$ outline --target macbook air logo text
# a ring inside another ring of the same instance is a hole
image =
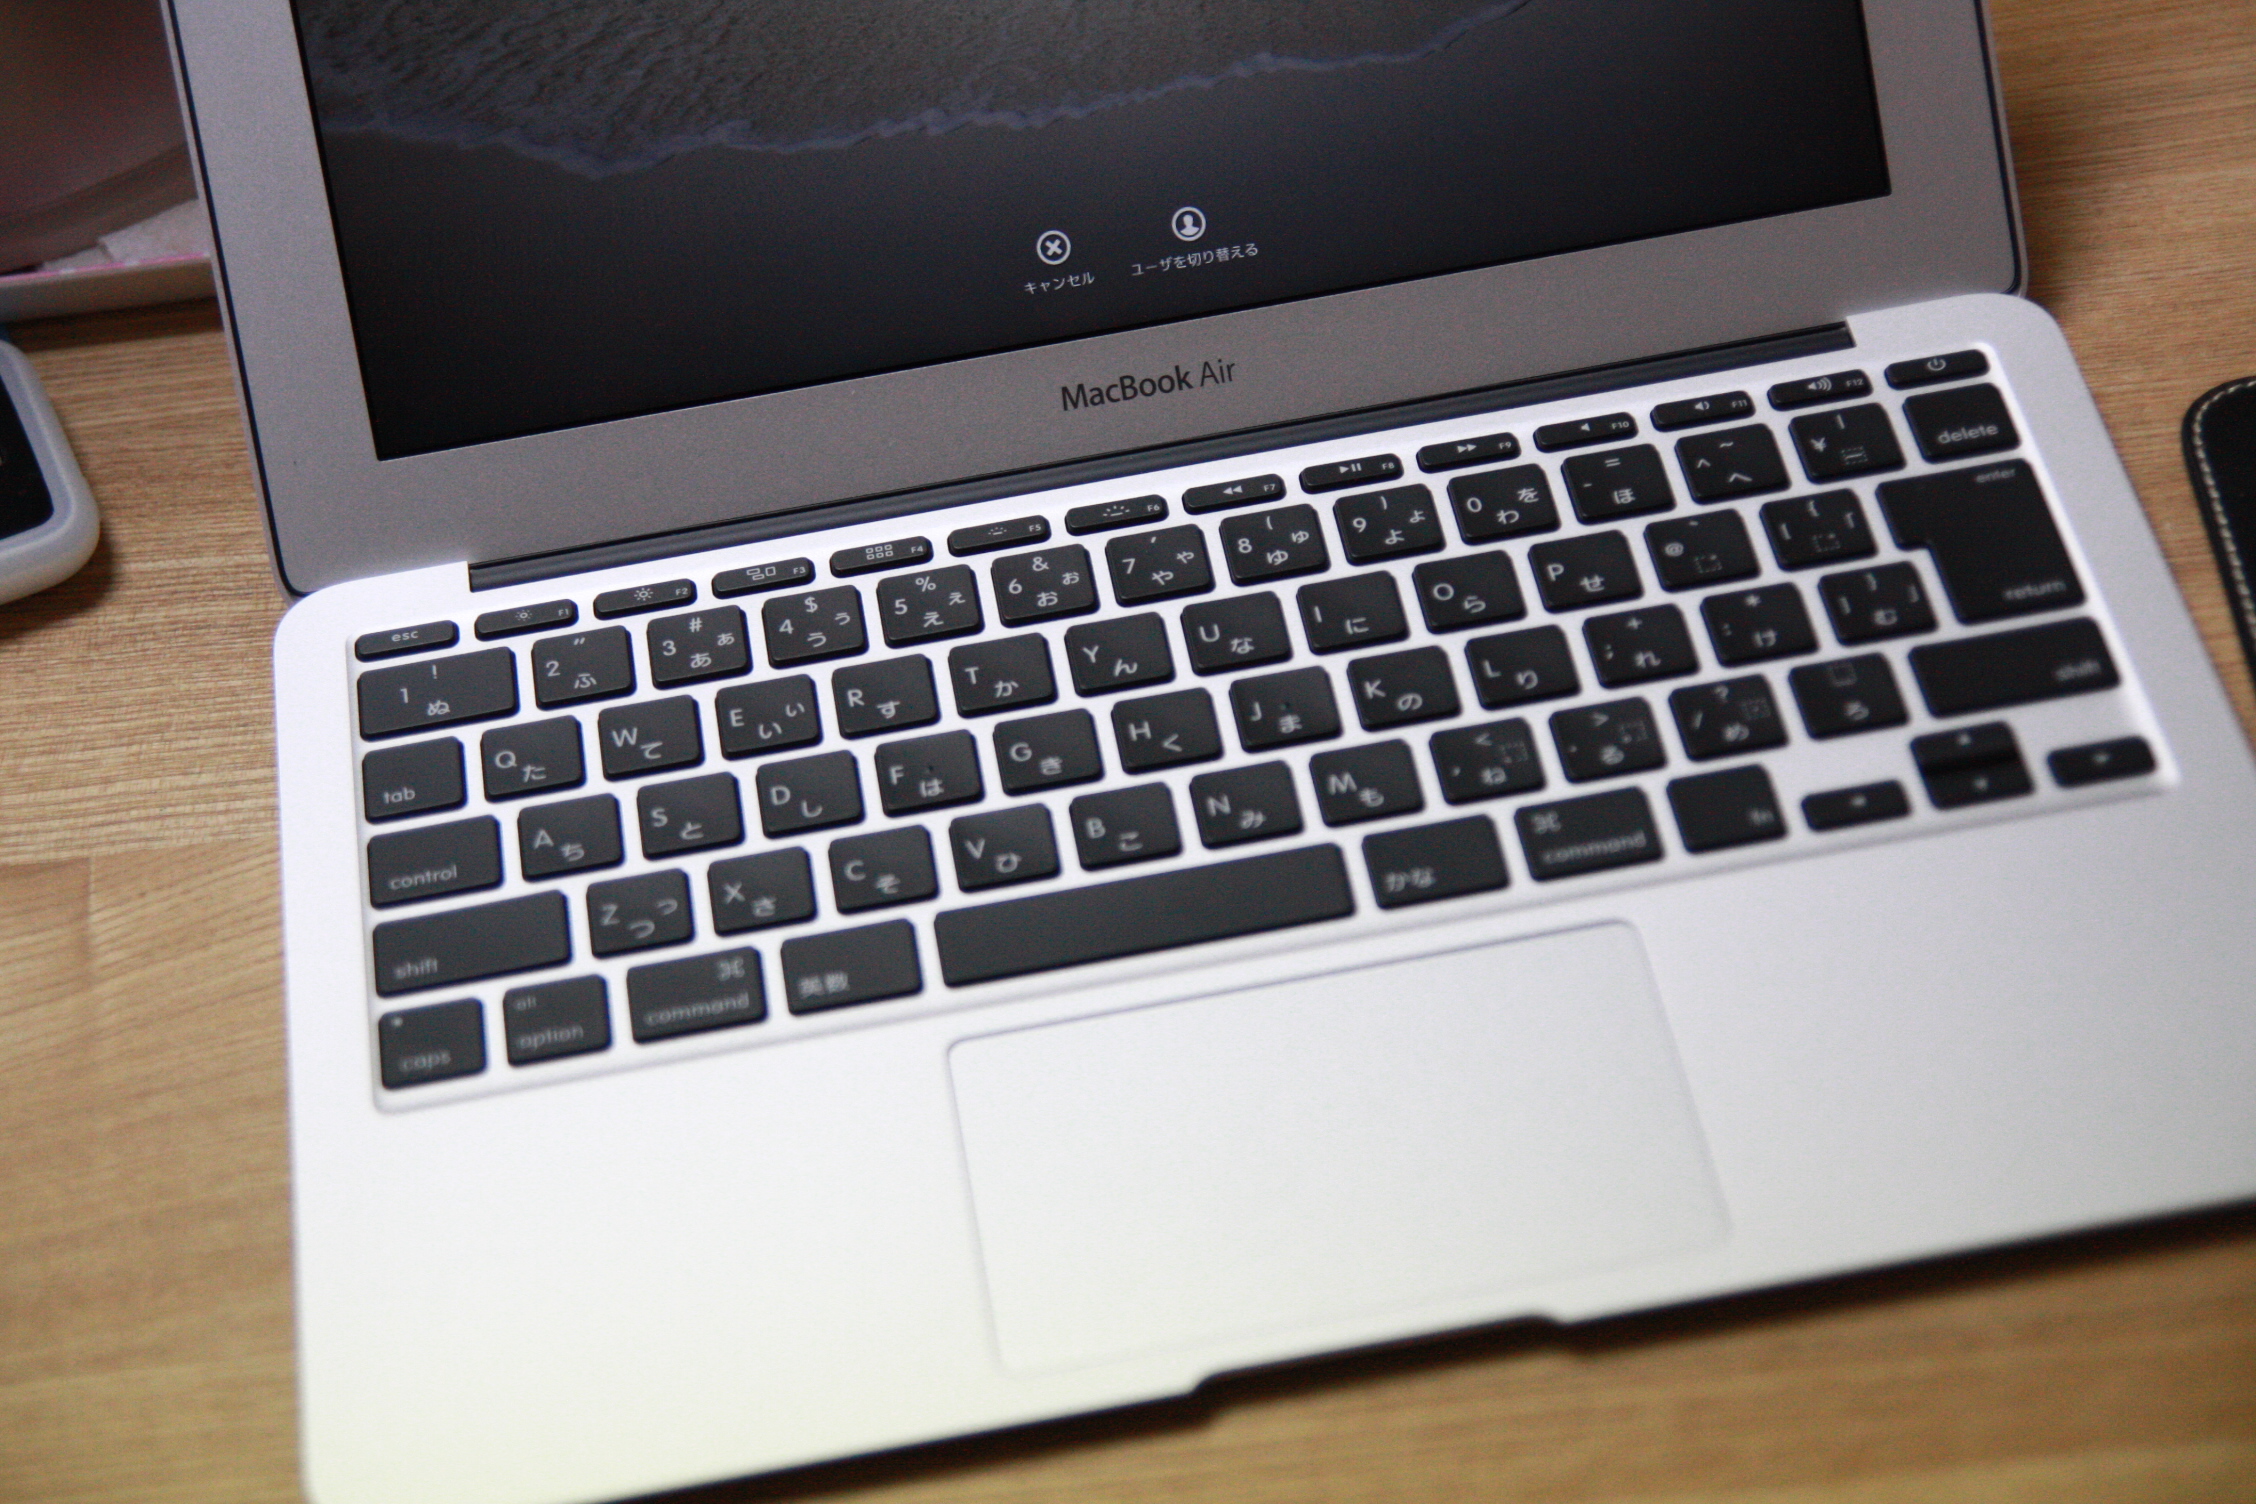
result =
[[[1234,380],[1235,361],[1203,361],[1195,373],[1181,363],[1157,377],[1125,374],[1112,381],[1094,386],[1080,383],[1059,387],[1061,404],[1064,411],[1122,403],[1212,386],[1231,384]]]

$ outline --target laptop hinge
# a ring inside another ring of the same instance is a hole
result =
[[[485,590],[946,508],[1006,496],[1103,481],[1162,469],[1476,413],[1499,411],[1851,348],[1855,341],[1845,322],[1620,364],[1578,370],[1445,395],[1019,471],[1006,472],[910,491],[891,493],[568,550],[472,564],[469,568],[471,590]]]

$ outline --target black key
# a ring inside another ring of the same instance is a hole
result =
[[[1151,495],[1115,502],[1085,505],[1071,509],[1065,514],[1065,526],[1069,534],[1078,535],[1107,531],[1165,518],[1168,514],[1168,504],[1162,496]]]
[[[502,878],[498,824],[490,815],[375,836],[368,842],[367,855],[369,902],[377,908],[498,886]]]
[[[984,624],[973,569],[959,564],[881,580],[876,588],[881,626],[888,645],[897,647],[973,633]]]
[[[1580,686],[1563,629],[1547,625],[1474,640],[1466,644],[1466,656],[1477,697],[1484,708],[1503,708],[1577,693]]]
[[[1386,559],[1438,551],[1445,543],[1439,514],[1429,487],[1417,483],[1345,497],[1334,503],[1333,512],[1345,555],[1353,563],[1362,564]]]
[[[480,743],[484,793],[490,802],[576,787],[585,779],[579,724],[575,717],[566,716],[503,727],[485,733]]]
[[[525,606],[495,610],[480,615],[473,624],[476,635],[482,640],[509,637],[533,631],[574,624],[578,617],[577,605],[569,600],[555,600]]]
[[[388,921],[373,929],[374,973],[378,995],[391,996],[564,963],[571,955],[565,901],[560,893],[545,892],[483,905]]]
[[[816,574],[812,559],[796,558],[779,562],[756,565],[725,571],[713,577],[711,584],[712,593],[719,597],[729,597],[797,587],[811,582]]]
[[[1315,509],[1303,503],[1224,521],[1221,525],[1222,549],[1233,583],[1245,585],[1328,569],[1329,557]]]
[[[1889,385],[1898,389],[1908,389],[1984,375],[1991,369],[1983,352],[1970,350],[1914,361],[1901,362],[1888,366],[1884,374]]]
[[[1911,812],[1908,799],[1901,784],[1891,780],[1806,795],[1802,805],[1805,820],[1813,831],[1824,832],[1904,817]]]
[[[1818,647],[1814,631],[1799,592],[1788,583],[1746,591],[1722,593],[1702,600],[1702,615],[1720,664],[1735,666],[1812,652]]]
[[[2120,679],[2102,635],[2090,620],[2078,619],[1916,648],[1910,653],[1910,666],[1932,714],[1941,717],[2008,707],[2116,687]]]
[[[1431,646],[1360,660],[1349,666],[1350,695],[1365,730],[1376,730],[1454,716],[1461,708],[1446,654],[1440,648]]]
[[[864,815],[853,756],[843,751],[790,761],[763,765],[756,776],[756,793],[764,834],[773,837],[860,821]]]
[[[1528,564],[1543,603],[1551,611],[1564,611],[1637,598],[1643,591],[1628,543],[1622,533],[1609,531],[1534,545],[1529,551]]]
[[[1523,806],[1515,812],[1515,824],[1532,876],[1540,882],[1661,859],[1664,851],[1643,790],[1632,787],[1540,805]]]
[[[617,800],[605,794],[530,808],[521,813],[517,822],[521,869],[525,878],[534,879],[618,865],[623,859]]]
[[[1501,551],[1492,551],[1419,565],[1413,572],[1413,586],[1428,630],[1437,633],[1524,618],[1527,609],[1509,560]]]
[[[823,733],[813,680],[801,674],[782,679],[727,688],[717,694],[714,705],[720,748],[724,756],[739,759],[818,743]]]
[[[1805,473],[1813,483],[1902,468],[1903,456],[1883,407],[1874,403],[1795,419],[1789,424]]]
[[[1197,514],[1274,500],[1285,495],[1286,487],[1281,475],[1268,474],[1250,478],[1189,488],[1183,495],[1183,508],[1188,513]]]
[[[1907,713],[1886,659],[1877,653],[1796,668],[1788,674],[1789,685],[1810,736],[1826,738],[1898,726],[1906,722]]]
[[[1198,775],[1191,780],[1188,791],[1201,840],[1210,849],[1298,834],[1304,827],[1289,767],[1280,761]]]
[[[1409,633],[1395,581],[1389,573],[1375,572],[1301,586],[1296,598],[1309,646],[1319,654],[1397,641]]]
[[[1601,685],[1609,688],[1692,674],[1700,665],[1681,612],[1675,605],[1662,605],[1588,618],[1583,630],[1594,671]]]
[[[625,628],[616,626],[535,641],[531,650],[535,701],[543,708],[628,694],[636,688],[629,636]]]
[[[2085,596],[2031,467],[2022,461],[2007,462],[1888,483],[1878,489],[1879,502],[1898,546],[1927,549],[1959,620],[1969,625],[2080,604]]]
[[[1037,621],[1087,613],[1097,607],[1097,591],[1087,550],[1078,544],[997,559],[991,567],[991,580],[1001,622],[1014,626]]]
[[[482,1008],[474,998],[390,1012],[380,1018],[377,1028],[381,1080],[386,1089],[393,1090],[481,1073],[486,1065]]]
[[[777,667],[861,653],[867,644],[858,590],[850,585],[778,597],[763,603],[763,622],[770,664]]]
[[[1554,712],[1549,722],[1565,776],[1573,783],[1633,773],[1663,766],[1667,758],[1650,707],[1643,699],[1633,698]]]
[[[1321,845],[1041,894],[939,914],[934,925],[943,976],[951,986],[958,986],[1287,928],[1352,914],[1353,901],[1338,848]]]
[[[1576,515],[1585,523],[1598,523],[1673,509],[1676,500],[1656,448],[1649,444],[1600,453],[1574,456],[1564,463],[1563,474]]]
[[[1451,804],[1464,804],[1543,788],[1545,777],[1528,722],[1518,718],[1436,732],[1429,748],[1444,799]]]
[[[591,976],[545,982],[512,989],[503,995],[500,1008],[508,1060],[514,1067],[605,1050],[611,1042],[606,983],[601,977]]]
[[[975,801],[984,795],[974,742],[969,732],[953,731],[879,746],[872,755],[873,777],[877,783],[882,807],[889,816]]]
[[[1645,529],[1646,544],[1657,576],[1665,589],[1674,591],[1726,583],[1755,576],[1760,568],[1742,518],[1737,511],[1725,509],[1716,512],[1653,523]]]
[[[1178,854],[1182,846],[1167,786],[1154,783],[1082,796],[1070,804],[1069,816],[1081,865],[1090,871]]]
[[[1914,738],[1910,748],[1931,800],[1939,810],[2028,795],[2034,788],[2010,727],[2000,721]]]
[[[1760,674],[1725,681],[1680,689],[1671,694],[1669,704],[1688,758],[1699,761],[1775,748],[1787,742],[1786,729],[1766,680]]]
[[[1037,803],[961,817],[950,825],[950,839],[959,889],[968,892],[1038,880],[1058,875],[1060,865],[1048,811]]]
[[[929,837],[922,827],[912,825],[841,838],[831,843],[829,857],[836,907],[842,915],[931,898],[938,890]]]
[[[967,717],[1044,704],[1055,699],[1057,691],[1045,639],[1037,634],[1023,634],[958,646],[951,650],[948,661],[957,712]]]
[[[1193,604],[1184,609],[1181,622],[1189,660],[1196,674],[1206,675],[1283,661],[1291,657],[1291,642],[1277,596],[1264,592]]]
[[[1476,815],[1450,821],[1371,835],[1363,841],[1363,853],[1375,900],[1383,910],[1505,888],[1509,880],[1493,823],[1485,816]]]
[[[1540,466],[1526,465],[1454,478],[1446,488],[1462,539],[1468,544],[1556,530],[1561,522],[1548,480]]]
[[[1249,752],[1339,736],[1341,725],[1329,678],[1322,669],[1308,668],[1236,681],[1231,687],[1232,714],[1242,746]]]
[[[453,621],[435,621],[415,626],[363,634],[355,641],[355,657],[363,662],[451,647],[459,640],[459,630]]]
[[[1189,689],[1115,704],[1112,717],[1122,770],[1140,773],[1220,757],[1222,745],[1210,698],[1205,689]]]
[[[1104,775],[1092,716],[1086,710],[1074,709],[997,725],[994,738],[999,774],[1005,792],[1015,795],[1091,781]]]
[[[914,994],[923,988],[913,929],[906,920],[893,920],[852,930],[786,939],[781,948],[780,965],[789,1010],[800,1015]]]
[[[692,697],[685,696],[606,709],[598,719],[598,737],[604,773],[613,780],[628,778],[699,764],[703,758],[697,703]]]
[[[939,718],[939,705],[929,661],[918,654],[838,668],[832,675],[834,707],[839,732],[846,737],[858,737],[911,728],[932,723]]]
[[[1759,515],[1780,568],[1794,570],[1870,557],[1876,550],[1876,544],[1854,492],[1839,490],[1796,499],[1765,504]]]
[[[1172,680],[1175,674],[1164,621],[1155,612],[1130,617],[1075,625],[1065,634],[1065,651],[1074,688],[1086,696]]]
[[[1634,417],[1627,413],[1615,413],[1588,419],[1540,426],[1534,432],[1533,438],[1537,450],[1549,452],[1585,447],[1635,435],[1638,431]]]
[[[759,956],[755,949],[741,948],[713,954],[631,967],[627,974],[627,1009],[633,1037],[639,1043],[761,1022],[767,1014]]]
[[[451,737],[374,750],[364,756],[362,766],[364,813],[370,823],[460,807],[466,799],[462,746]]]
[[[884,569],[929,562],[934,554],[929,538],[916,536],[835,551],[829,559],[830,572],[836,577],[845,577]]]
[[[1315,466],[1303,469],[1298,480],[1304,492],[1316,494],[1399,479],[1403,472],[1399,457],[1389,454],[1380,454]]]
[[[1995,452],[2016,447],[2021,441],[2000,391],[1989,383],[1911,397],[1904,402],[1904,417],[1924,458],[1934,463]]]
[[[1515,458],[1520,452],[1520,444],[1511,433],[1498,433],[1421,447],[1416,457],[1420,469],[1428,473],[1439,473],[1497,460]]]
[[[2112,740],[2060,749],[2048,755],[2047,762],[2055,781],[2063,788],[2075,788],[2105,781],[2140,776],[2154,771],[2157,765],[2152,749],[2143,737],[2130,736]]]
[[[724,606],[657,619],[646,630],[653,685],[663,687],[747,672],[751,662],[747,626],[741,609],[733,606]]]
[[[360,734],[369,740],[411,731],[514,714],[518,704],[512,651],[505,647],[362,672],[357,682]]]
[[[1757,424],[1708,434],[1696,435],[1679,440],[1675,448],[1693,498],[1703,503],[1746,496],[1786,488],[1790,482],[1783,459],[1768,426]]]
[[[708,890],[715,933],[727,935],[805,921],[815,916],[816,906],[810,863],[803,849],[786,848],[715,861],[708,870]]]
[[[1697,854],[1782,838],[1787,828],[1767,772],[1759,766],[1748,766],[1672,780],[1666,790],[1686,850]]]
[[[1214,584],[1203,532],[1193,524],[1173,528],[1118,536],[1107,542],[1106,558],[1116,601],[1126,605],[1207,592]]]
[[[1849,400],[1870,395],[1872,389],[1869,376],[1863,371],[1846,371],[1774,385],[1769,392],[1769,400],[1775,409],[1784,410]]]
[[[617,589],[597,594],[593,604],[594,613],[600,620],[644,613],[693,602],[697,594],[695,583],[685,578],[655,584]]]
[[[1317,754],[1310,761],[1309,774],[1324,823],[1334,827],[1416,812],[1425,807],[1412,756],[1406,742],[1392,740]]]
[[[1835,636],[1845,646],[1933,631],[1936,622],[1915,566],[1900,562],[1824,577],[1819,582],[1820,594]]]
[[[1755,410],[1753,399],[1742,390],[1712,396],[1682,400],[1659,405],[1650,413],[1653,428],[1664,432],[1702,426],[1750,416]]]
[[[975,555],[1024,544],[1045,541],[1052,535],[1047,520],[1039,516],[1030,516],[993,523],[974,525],[952,531],[946,540],[951,554],[960,557]]]
[[[692,938],[693,926],[686,876],[678,870],[666,870],[589,884],[586,899],[591,948],[599,957],[682,943]]]
[[[642,788],[636,797],[643,855],[653,859],[688,851],[740,844],[744,835],[736,777],[724,772]]]

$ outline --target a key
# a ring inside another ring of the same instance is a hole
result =
[[[1470,544],[1557,530],[1561,519],[1547,478],[1541,466],[1530,464],[1453,478],[1446,489],[1462,540]]]
[[[1514,822],[1531,875],[1538,881],[1548,881],[1662,859],[1663,849],[1644,791],[1631,787],[1544,804],[1523,806],[1515,812]]]
[[[1939,463],[2017,447],[2020,439],[1999,389],[1986,383],[1911,397],[1904,402],[1904,417],[1925,460]]]
[[[1778,747],[1785,744],[1788,735],[1767,681],[1758,674],[1730,680],[1680,689],[1671,694],[1669,702],[1687,756],[1696,762]]]
[[[1381,909],[1392,909],[1479,892],[1500,890],[1508,884],[1508,874],[1493,823],[1483,814],[1443,822],[1374,834],[1364,839],[1363,853],[1374,897]]]
[[[1729,421],[1753,415],[1755,408],[1751,397],[1743,390],[1712,396],[1674,401],[1656,406],[1650,415],[1653,428],[1665,432]]]
[[[1313,506],[1301,504],[1225,520],[1221,525],[1222,550],[1233,583],[1249,585],[1328,569],[1330,561],[1319,520]]]
[[[1421,564],[1413,570],[1413,587],[1428,631],[1438,633],[1524,618],[1527,609],[1508,558],[1499,550]]]
[[[1113,502],[1092,504],[1071,508],[1065,515],[1066,530],[1071,534],[1079,535],[1112,530],[1163,519],[1168,515],[1168,504],[1163,496],[1149,495]]]
[[[1397,641],[1409,633],[1395,581],[1389,573],[1373,572],[1302,586],[1296,597],[1309,647],[1319,654]]]
[[[1649,705],[1639,697],[1554,712],[1549,721],[1564,773],[1570,782],[1583,782],[1648,770],[1665,765],[1665,752]]]
[[[580,727],[576,717],[562,716],[546,720],[505,726],[486,732],[479,745],[485,798],[494,801],[578,787],[585,779]]]
[[[1600,523],[1672,509],[1676,501],[1657,450],[1653,445],[1637,445],[1622,449],[1574,456],[1564,463],[1562,471],[1576,515],[1584,523]]]
[[[646,633],[653,685],[663,687],[740,674],[750,667],[748,632],[742,610],[731,605],[660,618],[650,623]]]
[[[599,716],[597,734],[605,776],[616,781],[699,764],[703,757],[697,702],[689,696],[609,708]]]
[[[1441,731],[1432,737],[1429,749],[1444,800],[1452,805],[1463,804],[1542,789],[1546,779],[1528,722],[1516,718]]]
[[[807,1014],[914,994],[922,990],[922,976],[913,929],[906,920],[893,920],[849,930],[787,939],[781,947],[780,964],[787,1005],[792,1014]]]
[[[831,843],[829,857],[835,906],[842,915],[932,898],[938,887],[929,838],[922,827],[911,825],[840,838]]]
[[[1398,479],[1403,474],[1400,459],[1393,454],[1380,454],[1309,467],[1303,470],[1299,477],[1301,488],[1312,495]]]
[[[1847,646],[1933,631],[1936,621],[1914,565],[1898,562],[1821,578],[1819,592],[1838,642]]]
[[[367,845],[368,899],[373,906],[383,907],[498,886],[502,877],[498,823],[490,816],[479,817],[374,836]]]
[[[449,737],[430,741],[375,749],[365,755],[361,764],[364,815],[371,823],[460,807],[466,799],[461,742]]]
[[[1783,838],[1787,828],[1766,770],[1753,765],[1672,780],[1666,790],[1685,848],[1695,854]]]
[[[1213,589],[1213,578],[1203,532],[1194,524],[1153,531],[1118,535],[1108,541],[1105,551],[1115,599],[1122,606],[1204,592]]]
[[[1046,640],[1038,634],[1027,633],[961,645],[951,650],[948,663],[957,712],[968,717],[1039,705],[1055,700],[1057,691]]]
[[[711,582],[712,593],[718,597],[729,597],[794,588],[811,583],[816,574],[812,559],[802,557],[729,570],[715,575]]]
[[[968,634],[979,630],[983,622],[974,572],[969,566],[957,565],[921,571],[880,581],[876,587],[880,624],[888,645],[896,647]]]
[[[2088,619],[2071,620],[1914,648],[1909,664],[1932,714],[1950,717],[2113,688],[2121,681],[2100,629]]]
[[[822,738],[822,726],[814,684],[809,676],[795,675],[782,679],[725,688],[715,696],[714,709],[720,747],[725,758],[742,758],[813,745]]]
[[[2080,604],[2085,595],[2031,466],[2016,460],[1883,484],[1877,496],[1898,546],[1927,549],[1958,620],[1971,625]]]
[[[908,729],[932,723],[939,718],[939,704],[929,661],[918,654],[842,667],[832,673],[832,686],[836,723],[841,734],[851,738]]]
[[[633,1038],[640,1043],[762,1022],[767,1012],[758,952],[746,947],[713,954],[634,966],[627,973],[627,1010]]]
[[[1736,666],[1814,652],[1818,641],[1797,587],[1784,583],[1750,590],[1727,592],[1705,598],[1702,603],[1702,616],[1719,662],[1726,666]]]
[[[802,922],[815,916],[816,904],[810,864],[804,849],[782,848],[713,862],[708,870],[708,892],[715,933],[725,935]]]
[[[1181,622],[1188,658],[1195,673],[1206,675],[1284,661],[1291,656],[1291,642],[1277,596],[1262,592],[1193,604],[1184,608]]]
[[[1845,489],[1763,505],[1760,519],[1780,568],[1792,570],[1871,557],[1877,546],[1856,495]]]
[[[697,590],[693,581],[677,579],[660,583],[616,589],[599,593],[593,603],[594,614],[600,619],[647,613],[671,606],[688,604],[696,599]]]
[[[514,714],[518,705],[513,654],[509,648],[497,648],[369,670],[361,674],[356,685],[361,736],[366,739]]]
[[[888,815],[900,815],[976,801],[984,794],[974,742],[969,732],[953,731],[881,745],[872,754],[873,776],[878,787],[881,805]]]
[[[1655,605],[1586,619],[1583,632],[1594,671],[1601,685],[1609,688],[1692,674],[1700,665],[1681,611],[1675,605]]]
[[[500,1011],[507,1056],[512,1067],[606,1050],[611,1042],[606,983],[599,975],[549,981],[510,989],[501,1000]]]
[[[1638,430],[1634,417],[1627,413],[1614,413],[1591,418],[1543,425],[1534,430],[1533,440],[1538,451],[1549,452],[1585,447],[1635,435]]]
[[[1094,870],[1175,855],[1182,849],[1170,793],[1164,784],[1152,783],[1082,796],[1070,804],[1069,815],[1081,867]]]
[[[1232,716],[1243,748],[1251,752],[1339,736],[1341,725],[1329,678],[1322,669],[1308,668],[1236,681],[1231,687]]]
[[[1092,612],[1097,606],[1097,590],[1087,549],[1080,545],[1068,545],[998,559],[991,565],[990,574],[999,616],[1004,624],[1013,626]]]
[[[604,794],[533,807],[518,815],[519,867],[527,879],[537,879],[618,865],[624,858],[617,801],[613,795]]]
[[[530,649],[536,703],[543,708],[631,694],[636,687],[628,629],[615,626],[537,640]]]
[[[854,760],[850,753],[836,752],[761,765],[756,778],[756,794],[763,832],[771,838],[860,821],[864,814]]]
[[[1116,703],[1113,709],[1112,719],[1122,770],[1135,773],[1214,759],[1222,754],[1222,744],[1210,697],[1205,689],[1190,689]]]
[[[1360,565],[1385,559],[1438,551],[1445,542],[1439,514],[1429,487],[1418,483],[1340,498],[1332,507],[1346,557]]]
[[[1903,456],[1884,409],[1876,403],[1795,418],[1790,427],[1806,476],[1813,483],[1902,468]]]
[[[1198,514],[1274,500],[1284,495],[1286,488],[1283,478],[1273,473],[1255,477],[1188,488],[1183,495],[1183,506],[1186,513]]]
[[[1880,782],[1815,793],[1805,797],[1802,806],[1805,820],[1813,831],[1824,832],[1903,817],[1910,813],[1909,803],[1901,784],[1892,779]]]
[[[1036,803],[960,817],[948,829],[959,889],[968,892],[1044,879],[1058,874],[1060,865],[1048,811]]]
[[[1304,827],[1289,767],[1280,761],[1202,774],[1190,781],[1188,793],[1202,843],[1210,850],[1296,834]]]
[[[925,563],[934,556],[930,540],[920,535],[838,550],[831,555],[829,564],[833,576],[846,577],[888,568]]]
[[[1351,696],[1364,730],[1377,730],[1458,715],[1460,703],[1446,654],[1439,648],[1430,646],[1359,660],[1350,665],[1348,675]]]
[[[1788,675],[1789,685],[1810,736],[1821,739],[1903,725],[1908,716],[1886,659],[1877,653],[1795,668]]]
[[[426,652],[452,646],[459,640],[459,630],[454,622],[441,620],[418,625],[363,634],[355,641],[355,657],[363,662]]]
[[[1545,608],[1557,612],[1635,599],[1643,592],[1628,543],[1621,533],[1608,531],[1533,545],[1527,559]]]
[[[1897,389],[1909,389],[1985,375],[1990,369],[1986,356],[1978,350],[1969,350],[1920,360],[1900,362],[1887,367],[1884,374],[1889,385]]]
[[[2047,755],[2047,764],[2056,782],[2063,788],[2077,788],[2101,782],[2140,776],[2154,771],[2157,765],[2153,750],[2143,737],[2129,736],[2110,740],[2059,749]]]
[[[1769,428],[1761,423],[1687,437],[1676,442],[1677,457],[1694,500],[1704,503],[1784,489],[1790,483],[1784,462]]]
[[[1714,512],[1656,522],[1645,528],[1645,539],[1656,576],[1665,590],[1676,591],[1728,583],[1755,576],[1760,568],[1742,518],[1736,510],[1722,509]]]
[[[1025,544],[1045,541],[1052,535],[1047,520],[1039,516],[1030,516],[993,523],[974,525],[952,531],[946,539],[951,554],[959,557],[976,555]]]
[[[1154,612],[1129,617],[1078,624],[1065,633],[1065,652],[1073,685],[1081,694],[1092,695],[1170,681],[1175,673],[1164,620]]]
[[[2034,787],[2010,726],[2000,721],[1914,738],[1910,749],[1932,803],[1940,810],[2028,795]]]
[[[1018,795],[1091,781],[1104,775],[1093,719],[1085,709],[1071,709],[997,725],[993,738],[1000,780],[1006,793]]]
[[[1416,456],[1420,470],[1430,473],[1453,471],[1477,464],[1517,457],[1521,446],[1511,433],[1498,433],[1425,446],[1419,449]]]
[[[372,934],[376,991],[386,997],[561,964],[570,959],[571,951],[564,899],[560,893],[544,892],[476,906],[378,923]]]
[[[1865,372],[1852,370],[1777,384],[1768,393],[1771,406],[1779,410],[1790,410],[1802,407],[1849,400],[1869,395],[1872,389],[1869,376]]]
[[[693,923],[686,877],[678,870],[664,870],[589,884],[586,903],[591,949],[599,957],[683,943],[693,937]]]
[[[521,635],[526,633],[574,624],[578,618],[578,607],[571,600],[555,600],[483,613],[477,618],[474,625],[475,634],[482,640]]]
[[[1416,812],[1425,804],[1409,747],[1399,739],[1316,754],[1310,761],[1309,774],[1324,823],[1334,827]]]
[[[762,605],[762,617],[769,664],[777,667],[861,653],[867,645],[858,589],[849,585],[773,597]]]
[[[654,859],[683,852],[739,844],[744,837],[737,779],[724,772],[642,788],[636,798],[643,856]]]
[[[474,998],[388,1012],[377,1022],[377,1038],[381,1080],[388,1091],[481,1073],[486,1065],[482,1008]]]
[[[1466,644],[1466,657],[1477,697],[1484,708],[1504,708],[1578,693],[1580,685],[1564,631],[1556,625],[1547,625],[1472,640]]]

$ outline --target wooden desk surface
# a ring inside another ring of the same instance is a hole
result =
[[[297,1497],[268,649],[283,603],[272,582],[218,319],[210,304],[21,327],[106,515],[103,548],[78,579],[0,611],[0,1500],[254,1500]],[[699,1493],[698,1499],[1074,1500],[1637,1500],[1673,1504],[2256,1500],[2256,1209],[2246,1208],[1565,1332],[1502,1330],[1230,1382],[1197,1399]],[[2064,324],[2248,725],[2256,713],[2178,454],[2181,412],[2211,384],[2256,372],[2256,15],[2245,0],[1994,0],[2038,297]]]

